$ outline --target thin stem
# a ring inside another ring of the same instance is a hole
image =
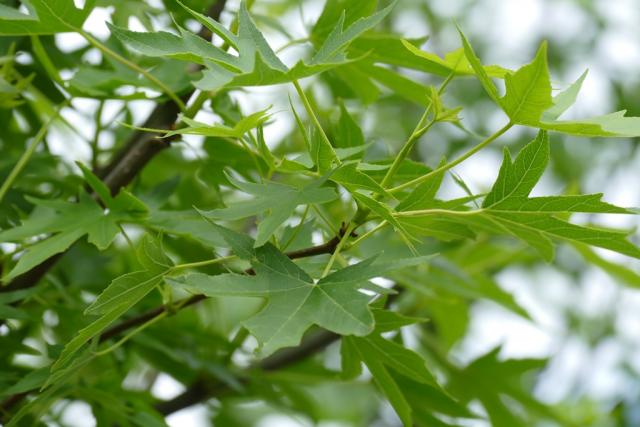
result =
[[[351,235],[352,231],[356,228],[356,225],[352,222],[347,226],[345,231],[332,254],[329,260],[322,273],[322,277],[325,277],[330,271],[336,259],[342,248]]]
[[[430,102],[407,141],[406,141],[401,150],[396,157],[392,165],[385,175],[380,185],[384,188],[386,187],[399,168],[402,162],[410,152],[418,139],[427,132],[428,132],[432,125],[437,121],[437,117],[434,117],[432,121],[425,126],[424,124],[426,121],[433,107],[433,102]],[[454,74],[452,71],[441,84],[437,92],[439,95],[443,93],[449,83],[454,78]]]
[[[451,210],[443,209],[427,209],[425,210],[406,211],[400,212],[395,212],[391,214],[395,217],[415,217],[433,215],[441,215],[443,214],[448,215],[469,216],[478,214],[482,213],[485,209],[479,209],[464,211]]]
[[[54,114],[39,130],[30,146],[25,151],[20,158],[9,174],[7,178],[0,187],[0,201],[2,201],[4,197],[35,152],[36,149],[45,136],[51,124],[59,115],[62,108],[68,104],[67,100],[56,110]]]
[[[231,255],[229,256],[223,257],[207,260],[196,262],[180,264],[176,265],[171,268],[171,271],[175,271],[179,270],[192,268],[196,268],[213,265],[225,262],[230,261],[238,257],[235,255]]]
[[[323,129],[306,95],[297,80],[293,80],[293,84],[304,105],[308,115],[313,122],[315,126],[319,131],[322,138],[329,146],[333,146],[330,141]],[[336,159],[337,163],[340,164],[340,160]]]
[[[310,37],[306,37],[302,38],[294,39],[286,43],[282,46],[275,50],[276,55],[277,54],[290,47],[296,44],[304,43],[310,41]]]
[[[168,96],[176,103],[180,110],[184,112],[186,107],[184,103],[173,91],[173,90],[166,85],[161,81],[146,70],[134,63],[130,61],[101,43],[101,42],[85,31],[79,28],[72,28],[89,42],[93,46],[105,54],[133,70],[141,74],[150,81],[156,85]]]
[[[154,324],[168,315],[169,311],[164,311],[136,328],[132,330],[128,333],[121,339],[114,344],[110,346],[103,350],[94,352],[93,353],[94,356],[102,356],[107,354],[115,350],[121,346],[134,336],[143,330],[150,326]]]
[[[418,139],[428,131],[432,127],[435,122],[434,120],[430,121],[427,125],[421,128],[422,125],[426,119],[431,109],[431,104],[425,111],[423,115],[410,136],[407,140],[398,154],[395,158],[391,166],[388,170],[380,184],[384,188],[386,187],[397,171],[403,161],[413,148]]]
[[[99,138],[101,133],[103,129],[102,120],[102,116],[104,105],[104,100],[100,100],[95,116],[96,123],[96,127],[93,138],[91,142],[92,153],[91,158],[91,166],[93,170],[97,170],[97,163],[99,152]]]
[[[315,204],[312,204],[311,207],[325,224],[332,233],[337,235],[339,231],[335,227],[324,214],[319,206]]]
[[[382,222],[372,229],[361,235],[348,246],[348,250],[356,246],[362,241],[374,234],[374,233],[378,231],[388,224],[387,220],[383,220]]]
[[[388,190],[389,193],[394,193],[404,189],[421,183],[433,176],[444,171],[446,171],[454,167],[481,150],[509,130],[514,124],[510,122],[509,123],[487,138],[478,144],[456,159],[440,167],[439,167],[424,175]]]
[[[307,204],[304,211],[302,215],[299,223],[290,237],[280,250],[285,251],[288,246],[293,242],[298,235],[302,227],[303,226],[307,216],[310,208],[310,204]]]
[[[183,115],[190,118],[194,118],[198,112],[199,112],[206,101],[214,95],[208,91],[200,91],[191,105],[187,107]]]

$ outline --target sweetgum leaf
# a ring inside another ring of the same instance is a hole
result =
[[[244,322],[244,326],[256,337],[261,345],[262,354],[266,356],[283,347],[294,346],[299,343],[305,331],[314,324],[342,335],[367,335],[374,330],[374,319],[368,305],[371,297],[361,292],[362,288],[371,289],[366,281],[394,269],[425,263],[429,257],[419,257],[387,263],[378,263],[372,258],[337,271],[316,281],[270,243],[257,247],[252,239],[245,235],[214,225],[238,256],[250,261],[255,271],[255,277],[231,273],[212,276],[199,273],[168,279],[170,284],[210,296],[232,296],[265,297],[269,301],[260,312]]]
[[[460,35],[464,48],[465,54],[477,77],[492,100],[503,109],[510,119],[511,123],[580,136],[623,137],[633,137],[640,136],[640,117],[625,117],[626,110],[584,119],[564,121],[556,119],[575,101],[580,87],[586,75],[584,74],[566,91],[552,98],[552,90],[549,78],[546,50],[546,43],[542,44],[533,61],[514,72],[505,74],[505,80],[507,92],[501,99],[496,88],[464,34],[460,31]]]
[[[259,246],[263,245],[286,219],[290,217],[298,205],[329,202],[336,199],[337,195],[333,189],[322,186],[326,179],[318,179],[303,187],[295,187],[279,183],[269,182],[261,184],[239,181],[227,174],[227,179],[238,189],[255,197],[251,200],[243,201],[232,204],[228,208],[205,211],[200,211],[203,216],[210,219],[234,220],[267,213],[266,217],[258,224],[258,230],[255,245]]]
[[[73,0],[30,0],[31,11],[28,15],[23,12],[0,3],[0,35],[40,35],[60,33],[75,31],[76,28],[80,28],[94,7],[96,0],[87,0],[83,8],[76,8]]]
[[[190,13],[214,32],[219,35],[238,51],[238,56],[230,54],[184,29],[179,36],[165,32],[143,33],[131,31],[111,25],[110,28],[113,34],[129,47],[147,56],[167,57],[199,63],[206,66],[201,79],[194,84],[202,90],[218,90],[225,87],[258,86],[269,85],[289,82],[322,72],[349,62],[345,55],[345,51],[350,43],[362,34],[376,25],[391,11],[395,2],[371,16],[363,17],[344,28],[344,15],[339,19],[333,29],[308,63],[300,59],[291,69],[281,61],[268,44],[256,26],[247,9],[246,2],[242,0],[238,14],[238,35],[234,34],[213,21],[183,6]]]
[[[498,176],[491,190],[487,195],[480,210],[444,211],[435,220],[441,221],[445,219],[467,226],[471,230],[483,230],[496,234],[506,234],[519,238],[533,247],[547,260],[552,260],[554,252],[552,240],[563,240],[572,243],[582,243],[611,250],[640,259],[640,249],[626,239],[628,232],[572,224],[564,218],[568,213],[576,212],[629,214],[633,211],[603,202],[600,194],[569,196],[552,196],[528,198],[529,194],[540,178],[549,161],[549,141],[546,131],[540,131],[537,137],[523,148],[513,162],[507,150]],[[417,217],[433,218],[428,209],[423,211],[415,210]]]
[[[159,242],[147,235],[142,241],[138,250],[139,258],[145,270],[138,271],[125,274],[113,280],[104,290],[93,303],[86,308],[85,314],[92,315],[100,315],[100,317],[79,331],[65,346],[59,357],[52,366],[52,372],[58,371],[67,367],[81,347],[94,337],[98,335],[113,322],[119,318],[163,281],[164,276],[171,268],[173,264],[169,258],[165,255]]]
[[[121,191],[116,197],[112,197],[104,184],[87,169],[83,167],[83,172],[87,181],[110,209],[105,210],[85,192],[81,193],[77,203],[54,200],[38,199],[27,197],[30,202],[44,209],[45,214],[26,219],[18,226],[0,232],[0,242],[20,241],[46,234],[52,235],[30,246],[20,258],[12,270],[3,279],[9,280],[30,270],[52,256],[66,250],[76,241],[86,235],[88,241],[101,250],[106,249],[120,230],[118,224],[126,221],[137,222],[147,214],[147,208],[143,203],[125,190]]]

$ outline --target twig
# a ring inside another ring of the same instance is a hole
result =
[[[170,138],[158,139],[155,135],[144,132],[135,132],[105,168],[95,171],[108,187],[113,195],[117,194],[121,188],[129,184],[140,172],[152,158],[164,149],[170,146]],[[64,253],[54,255],[29,271],[15,278],[5,286],[0,286],[0,293],[10,292],[35,286],[56,263]],[[168,101],[156,106],[143,126],[169,130],[175,123],[180,109],[174,101]],[[211,18],[218,20],[226,4],[226,0],[218,0],[210,9],[208,13]],[[211,37],[210,31],[203,27],[198,34],[205,38]],[[191,91],[180,98],[185,103],[195,91]]]

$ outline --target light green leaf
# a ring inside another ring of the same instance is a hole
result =
[[[365,142],[363,133],[359,126],[350,114],[341,100],[340,105],[340,117],[335,132],[334,143],[336,147],[346,148],[363,146]]]
[[[257,28],[247,9],[246,2],[242,0],[238,14],[238,32],[237,36],[213,21],[183,6],[197,19],[237,49],[238,56],[231,55],[193,34],[183,30],[179,36],[164,32],[141,33],[111,26],[112,33],[131,48],[147,56],[167,57],[199,63],[205,65],[202,77],[195,85],[202,90],[216,90],[226,87],[259,86],[276,84],[289,82],[313,75],[349,62],[344,54],[349,44],[363,33],[379,23],[391,10],[393,3],[386,8],[368,17],[359,19],[343,29],[344,19],[340,20],[308,64],[301,60],[289,69],[276,55]]]
[[[0,4],[0,35],[39,35],[61,33],[73,31],[77,28],[81,28],[85,20],[94,7],[95,0],[87,0],[83,8],[81,9],[76,8],[73,0],[30,0],[30,14],[25,14],[18,10],[2,4]]]
[[[505,74],[506,94],[500,100],[500,104],[513,123],[525,124],[536,127],[543,113],[553,105],[551,94],[551,86],[547,61],[547,44],[543,41],[533,61],[514,72]]]
[[[465,36],[460,32],[466,56],[486,92],[506,113],[513,124],[520,124],[537,128],[581,136],[600,137],[633,137],[640,136],[640,117],[625,117],[626,110],[584,119],[566,121],[556,120],[575,100],[578,92],[586,75],[584,74],[566,91],[551,99],[552,90],[549,79],[549,74],[546,55],[546,43],[542,44],[536,56],[532,62],[522,67],[514,73],[506,73],[505,80],[507,91],[504,97],[499,98],[497,90]]]
[[[601,201],[601,194],[569,196],[551,196],[528,198],[529,194],[541,176],[549,161],[549,142],[545,131],[540,131],[537,137],[523,148],[513,162],[507,150],[497,179],[484,201],[481,209],[471,211],[464,209],[457,210],[436,209],[437,217],[429,213],[429,209],[413,211],[424,221],[452,221],[463,225],[472,230],[484,230],[494,234],[507,234],[521,239],[536,249],[546,260],[552,260],[554,251],[552,240],[563,240],[572,243],[582,243],[615,251],[636,258],[640,258],[640,249],[626,239],[628,232],[610,230],[588,226],[574,225],[563,218],[567,213],[576,212],[629,214],[630,210],[618,207]],[[395,215],[411,217],[415,215],[406,212]],[[406,220],[402,218],[404,224],[411,223],[412,219]]]
[[[556,120],[570,107],[575,103],[577,96],[588,73],[587,69],[576,81],[565,90],[553,97],[553,106],[544,112],[542,118],[543,121],[552,121]]]

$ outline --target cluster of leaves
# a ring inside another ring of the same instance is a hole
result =
[[[515,70],[483,65],[462,32],[460,48],[442,57],[420,49],[426,39],[410,40],[381,29],[396,2],[379,7],[376,0],[329,0],[305,41],[311,53],[288,67],[267,42],[256,21],[288,34],[280,24],[249,10],[251,2],[243,2],[229,27],[201,12],[207,4],[172,2],[173,31],[155,31],[147,18],[142,20],[148,32],[132,32],[124,26],[137,9],[116,3],[110,39],[102,42],[81,28],[96,2],[77,9],[72,0],[31,1],[27,13],[0,4],[0,33],[20,49],[31,49],[37,61],[28,70],[44,78],[41,87],[11,68],[14,52],[9,46],[0,82],[0,109],[20,107],[0,117],[11,133],[1,143],[16,161],[0,164],[6,179],[1,191],[1,226],[3,286],[0,291],[2,365],[0,378],[3,412],[10,427],[57,417],[56,402],[79,399],[90,404],[98,425],[165,425],[163,415],[216,396],[221,404],[211,409],[217,425],[250,425],[266,413],[294,411],[315,420],[336,419],[362,426],[379,417],[377,391],[389,402],[403,425],[454,426],[463,420],[487,418],[495,426],[533,425],[539,422],[570,425],[583,422],[533,398],[530,373],[542,370],[545,360],[503,360],[497,348],[464,366],[452,360],[451,348],[465,336],[472,303],[489,300],[528,320],[529,315],[492,277],[507,266],[553,262],[557,243],[570,243],[588,261],[618,276],[633,277],[632,271],[598,257],[590,245],[640,259],[640,249],[629,240],[629,232],[571,222],[571,214],[633,214],[632,210],[605,203],[600,193],[531,197],[531,193],[550,163],[550,143],[563,143],[557,133],[584,136],[619,137],[640,136],[640,120],[620,112],[581,120],[558,119],[574,103],[586,74],[553,97],[544,43],[531,63]],[[506,114],[505,125],[463,153],[432,168],[411,158],[413,147],[435,127],[451,125],[465,130],[460,107],[448,107],[447,88],[464,77],[477,79],[495,106]],[[56,114],[65,104],[86,96],[99,100],[91,168],[78,162],[81,177],[46,147],[36,150],[52,122],[74,127]],[[440,188],[450,170],[516,126],[539,129],[513,160],[507,147],[493,187],[485,194],[473,194],[458,176],[453,177],[468,195],[452,199]],[[289,100],[295,129],[280,145],[265,139],[264,126],[288,113],[242,112],[233,96],[252,87],[291,84],[302,107]],[[397,152],[389,156],[360,124],[366,108],[386,101],[421,115],[415,126]],[[129,190],[110,186],[112,175],[126,169],[127,144],[106,168],[101,163],[109,154],[99,143],[101,131],[132,142],[132,153],[147,149],[138,139],[150,134],[171,148],[156,156]],[[126,101],[119,117],[132,121],[131,99],[148,98],[182,113],[166,123],[158,112],[143,126],[104,124],[101,114],[105,102]],[[103,55],[99,65],[83,65],[66,81],[59,72],[68,63],[52,41],[51,34],[75,31]],[[149,391],[162,372],[190,388],[175,400],[157,401]],[[309,76],[336,101],[326,112],[297,80]],[[204,137],[202,156],[188,156],[172,142],[186,134]],[[193,19],[213,34],[210,41],[184,28]],[[256,414],[236,410],[247,402],[261,402]],[[218,116],[217,124],[195,116],[209,108]],[[340,365],[330,364],[333,343],[340,343]],[[42,130],[28,149],[20,150],[38,127]],[[21,362],[25,353],[36,357],[35,367]],[[425,74],[422,79],[407,77],[404,68]],[[506,91],[500,97],[494,79],[503,79]],[[444,78],[438,89],[426,83]]]

